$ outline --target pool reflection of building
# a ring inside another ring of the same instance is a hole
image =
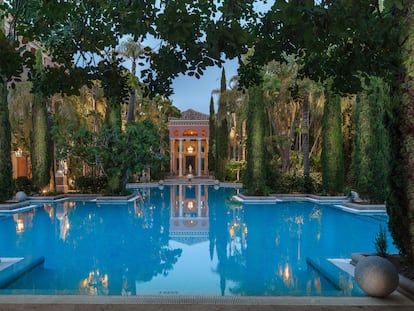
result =
[[[13,219],[15,222],[15,227],[16,233],[20,234],[24,232],[27,227],[32,227],[33,223],[34,212],[33,210],[29,210],[31,211],[21,213],[17,213],[13,215]]]
[[[190,245],[202,242],[208,240],[209,228],[208,192],[208,186],[199,184],[197,185],[179,185],[171,186],[171,190],[170,230],[170,238],[179,242]]]
[[[48,204],[45,203],[43,207],[45,211],[49,216],[52,221],[56,218],[59,224],[59,238],[64,241],[65,241],[71,228],[69,219],[69,215],[70,209],[76,206],[76,203],[71,201],[65,201],[56,205]]]

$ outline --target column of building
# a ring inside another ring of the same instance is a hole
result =
[[[197,176],[201,176],[202,169],[201,168],[201,140],[199,137],[197,140],[198,146],[197,151],[198,149],[197,155],[198,171]]]
[[[179,140],[179,171],[179,177],[182,177],[183,175],[183,140],[181,137]]]

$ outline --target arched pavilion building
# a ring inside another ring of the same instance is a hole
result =
[[[191,109],[182,112],[181,118],[169,118],[169,125],[170,149],[170,177],[186,177],[191,174],[195,177],[209,177],[208,164],[209,127],[209,116]]]

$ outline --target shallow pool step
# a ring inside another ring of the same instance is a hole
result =
[[[0,271],[0,288],[4,288],[19,278],[24,274],[38,266],[44,263],[45,259],[43,256],[39,257],[34,257],[28,256],[30,257],[25,257],[20,260],[18,260],[12,264],[7,266],[7,267]]]
[[[353,277],[349,273],[335,265],[331,261],[327,259],[311,258],[307,258],[307,263],[323,277],[327,280],[337,289],[353,296],[365,296],[365,294],[359,287]]]

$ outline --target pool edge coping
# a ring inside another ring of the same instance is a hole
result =
[[[386,298],[360,297],[340,297],[334,296],[330,297],[322,296],[303,296],[299,297],[291,296],[275,296],[269,297],[247,296],[142,296],[95,296],[71,295],[0,295],[0,304],[21,304],[25,305],[54,304],[60,304],[87,305],[94,304],[98,305],[115,304],[156,305],[257,305],[302,306],[306,305],[323,306],[331,305],[332,306],[399,306],[403,305],[410,306],[414,306],[414,301],[408,297],[401,293],[396,291]]]

